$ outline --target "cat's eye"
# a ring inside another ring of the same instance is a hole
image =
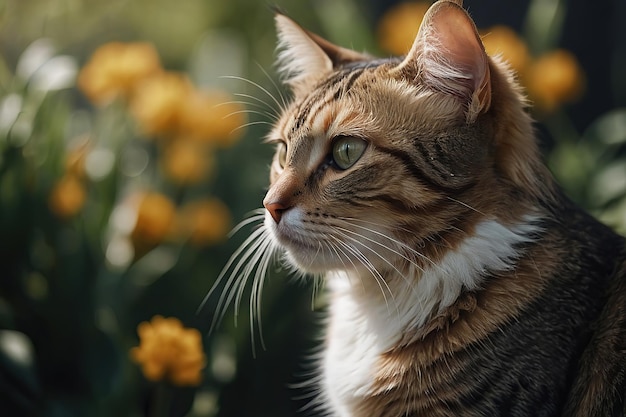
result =
[[[344,170],[353,166],[360,158],[363,154],[367,146],[367,142],[359,138],[351,136],[341,136],[334,141],[332,151],[332,156],[335,163],[339,168]]]
[[[287,154],[287,145],[283,142],[279,142],[277,152],[278,162],[281,168],[284,168],[286,164]]]

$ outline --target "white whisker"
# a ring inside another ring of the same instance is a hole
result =
[[[279,119],[279,114],[277,110],[265,101],[255,96],[243,93],[236,93],[233,95],[237,96],[251,99],[256,101],[256,103],[247,102],[250,105],[255,106],[260,108],[264,108],[267,110],[267,114],[271,119],[275,121]]]
[[[337,237],[331,235],[335,240],[335,241],[354,256],[369,272],[374,278],[381,291],[383,297],[388,309],[389,307],[388,300],[385,291],[385,288],[395,302],[395,298],[390,288],[380,273],[371,262],[359,249],[352,245],[347,244]]]
[[[359,240],[346,235],[345,233],[349,233],[358,237],[365,240],[375,244],[399,256],[417,268],[420,272],[424,272],[423,268],[405,255],[396,250],[389,246],[377,241],[357,232],[341,227],[337,227],[337,229],[343,232],[345,237],[351,240],[356,242],[360,242]],[[400,274],[403,275],[400,271],[385,258],[372,249],[371,249],[375,254],[388,264]],[[387,239],[394,240],[386,236]]]
[[[356,227],[386,239],[393,243],[397,245],[401,248],[429,263],[432,267],[438,267],[438,265],[433,261],[425,255],[413,248],[409,246],[405,243],[378,231],[374,229],[359,225],[354,223],[354,221],[358,221],[361,219],[345,218],[340,218],[337,220],[341,220],[354,227]],[[413,264],[415,266],[420,269],[420,271],[424,272],[424,269],[412,261],[404,255],[388,247],[387,249],[391,250]],[[378,224],[371,222],[362,221],[371,224],[375,226],[379,226]],[[382,245],[382,244],[374,240],[370,240],[373,242]]]
[[[447,199],[454,202],[459,204],[471,210],[484,216],[484,217],[488,217],[486,214],[471,206],[470,205],[459,200],[451,197],[450,196],[446,196]]]
[[[260,121],[254,121],[243,124],[233,129],[229,132],[229,135],[231,135],[237,131],[241,129],[255,125],[258,125],[265,124],[269,126],[274,126],[271,122],[263,120],[258,120]]]
[[[225,78],[232,79],[242,81],[250,84],[256,87],[266,94],[278,107],[278,108],[282,109],[284,108],[280,103],[275,97],[273,94],[272,94],[265,88],[259,84],[251,80],[247,79],[243,77],[235,76],[224,76],[221,78]]]
[[[278,93],[282,103],[282,106],[278,106],[280,110],[283,110],[287,108],[287,101],[281,90],[275,81],[261,65],[257,62],[257,65],[259,68],[270,81],[271,82]]]
[[[240,256],[243,252],[243,255],[232,271],[219,298],[217,308],[217,313],[210,328],[213,329],[215,324],[219,323],[223,318],[227,307],[232,301],[235,294],[233,289],[244,284],[248,277],[244,275],[237,281],[239,271],[252,255],[256,252],[258,247],[264,242],[258,238],[266,233],[265,228],[259,228],[253,232],[232,256],[220,275],[214,286],[210,292],[214,289],[217,284],[223,277],[233,264]],[[241,282],[238,286],[237,282]],[[243,279],[243,284],[241,283]],[[236,321],[236,313],[235,318]]]

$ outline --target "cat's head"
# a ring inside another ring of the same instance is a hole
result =
[[[505,224],[517,222],[549,194],[548,180],[540,160],[523,98],[505,65],[487,56],[473,21],[458,3],[439,0],[427,13],[412,47],[406,57],[378,59],[335,45],[305,30],[283,14],[276,15],[280,49],[279,62],[283,77],[292,90],[294,99],[284,110],[267,139],[277,147],[271,167],[271,184],[264,201],[266,212],[265,224],[294,265],[302,271],[319,272],[335,269],[363,269],[375,274],[385,269],[432,263],[472,233],[476,225],[484,219],[497,219]]]

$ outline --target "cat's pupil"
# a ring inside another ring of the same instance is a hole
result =
[[[332,154],[335,164],[341,169],[347,169],[354,165],[360,158],[363,154],[368,144],[363,140],[356,137],[347,136],[336,139],[333,145]]]

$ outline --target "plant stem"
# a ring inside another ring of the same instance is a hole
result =
[[[172,392],[169,386],[166,381],[160,381],[156,386],[154,390],[154,395],[149,412],[150,417],[169,417],[170,413],[171,406],[172,400]]]

